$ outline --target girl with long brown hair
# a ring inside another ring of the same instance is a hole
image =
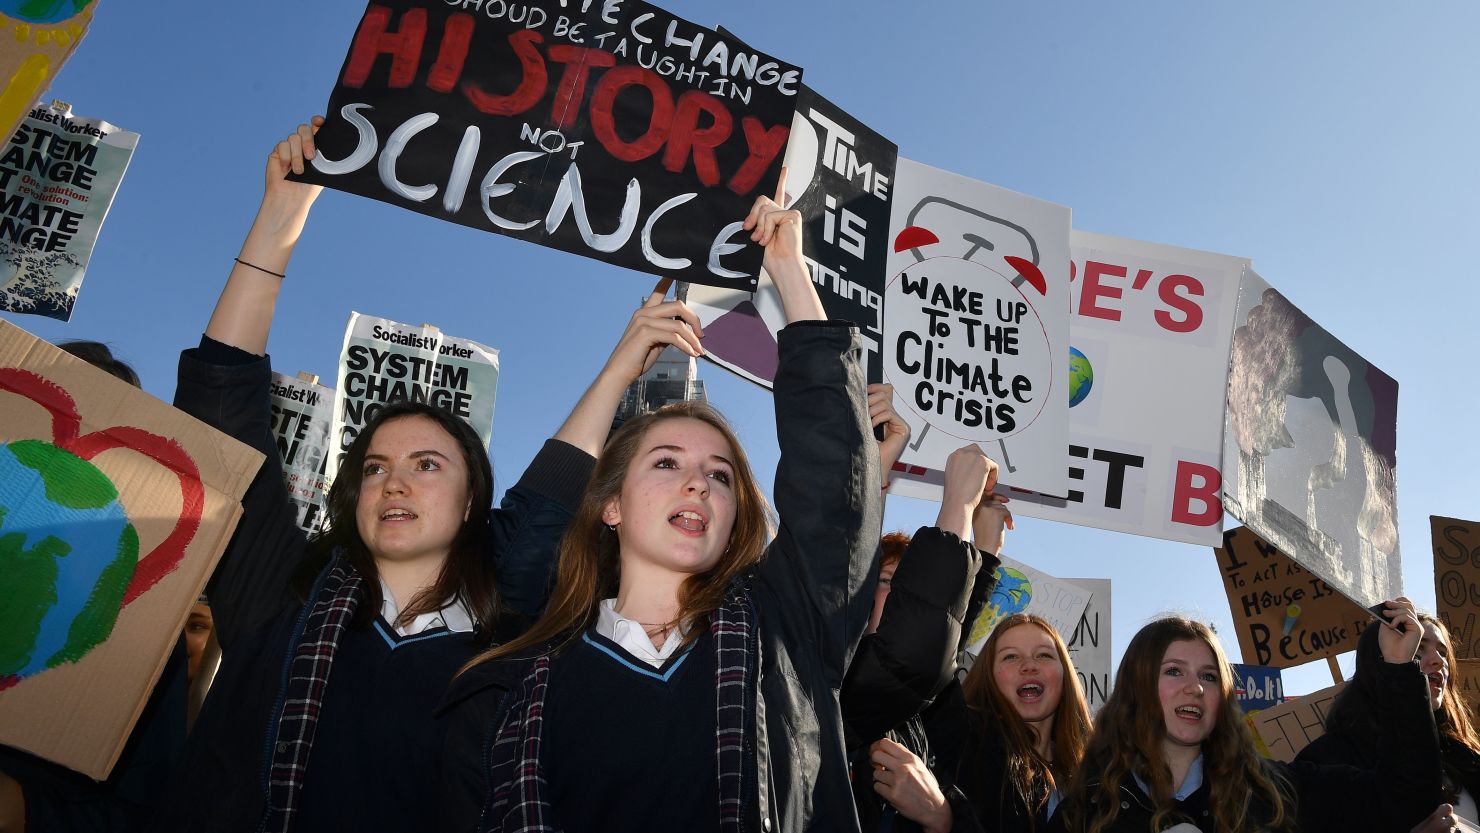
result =
[[[1444,801],[1416,828],[1413,833],[1441,833],[1454,829],[1456,816],[1475,825],[1480,825],[1476,804],[1480,791],[1480,739],[1463,693],[1452,685],[1451,664],[1453,658],[1452,641],[1447,627],[1437,618],[1421,611],[1417,617],[1424,627],[1418,653],[1418,664],[1427,682],[1430,708],[1439,731]],[[1325,734],[1301,750],[1297,760],[1331,764],[1344,764],[1366,768],[1377,764],[1379,726],[1387,717],[1377,697],[1377,676],[1382,656],[1378,647],[1379,625],[1375,624],[1364,630],[1357,647],[1356,671],[1332,706],[1325,722]]]
[[[1382,758],[1373,769],[1280,763],[1261,758],[1234,696],[1231,670],[1218,639],[1206,625],[1179,616],[1155,620],[1136,633],[1122,660],[1111,696],[1099,712],[1087,752],[1054,827],[1082,833],[1144,833],[1171,829],[1221,833],[1290,830],[1307,831],[1408,830],[1438,803],[1437,739],[1428,716],[1424,679],[1413,660],[1422,631],[1407,599],[1385,602],[1378,690],[1385,714]]]
[[[677,405],[624,425],[608,442],[561,548],[558,588],[542,618],[526,635],[484,655],[459,675],[447,697],[453,716],[444,771],[443,829],[461,831],[843,830],[856,828],[836,695],[853,649],[869,618],[880,530],[880,476],[854,327],[826,319],[801,254],[799,214],[761,197],[743,225],[765,249],[764,267],[779,289],[790,325],[781,332],[774,395],[780,456],[774,488],[780,524],[769,546],[766,504],[734,433],[710,407]],[[682,326],[698,329],[693,312],[678,308]]]

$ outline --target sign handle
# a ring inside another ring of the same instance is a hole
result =
[[[1345,681],[1335,655],[1327,655],[1326,660],[1335,683],[1340,684]]]

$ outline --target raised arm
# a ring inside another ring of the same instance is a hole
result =
[[[295,132],[277,144],[269,154],[266,167],[264,194],[254,222],[235,262],[206,329],[206,335],[217,341],[260,356],[266,354],[267,340],[280,287],[311,207],[321,190],[320,186],[291,182],[285,178],[288,171],[303,173],[305,160],[312,160],[316,153],[312,138],[324,120],[317,115],[307,124],[300,124]]]

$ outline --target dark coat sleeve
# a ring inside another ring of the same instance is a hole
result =
[[[840,698],[849,750],[856,750],[871,743],[921,710],[954,676],[956,652],[973,583],[984,560],[972,544],[936,527],[923,527],[914,535],[894,574],[877,631],[862,639],[845,676]],[[996,557],[986,556],[995,565]]]
[[[508,490],[491,516],[491,541],[496,562],[501,606],[521,618],[532,622],[542,611],[554,581],[559,545],[580,501],[596,459],[580,449],[559,440],[549,439],[517,483]]]
[[[773,389],[780,451],[774,493],[781,528],[755,572],[779,608],[772,622],[786,631],[780,637],[815,656],[829,688],[836,691],[871,611],[872,594],[877,578],[881,512],[879,457],[869,423],[864,383],[854,328],[839,322],[797,322],[780,331],[778,342],[781,358]]]
[[[1300,828],[1307,833],[1318,831],[1384,830],[1407,831],[1430,814],[1443,801],[1438,737],[1428,700],[1426,682],[1416,663],[1381,663],[1378,669],[1378,700],[1386,719],[1378,722],[1376,768],[1369,769],[1299,760],[1285,768],[1298,796]]]
[[[290,581],[306,550],[307,538],[297,525],[296,512],[289,499],[282,473],[281,460],[272,432],[269,390],[271,369],[268,357],[257,357],[244,364],[213,364],[203,354],[211,345],[185,350],[180,357],[175,406],[264,454],[266,458],[243,497],[241,519],[207,587],[217,636],[224,655],[229,656],[237,638],[255,632],[294,602]]]

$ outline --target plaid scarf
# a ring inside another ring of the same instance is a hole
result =
[[[337,649],[361,599],[362,578],[346,561],[337,557],[307,606],[282,691],[273,742],[268,751],[267,810],[259,829],[265,833],[285,833],[291,826],[313,742],[324,693]]]
[[[757,645],[750,594],[738,585],[732,587],[721,605],[711,617],[710,631],[714,638],[716,658],[716,744],[720,826],[722,833],[741,833],[744,823],[745,741],[754,731]],[[479,830],[488,833],[558,833],[545,792],[546,783],[541,771],[540,754],[550,660],[548,652],[537,658],[521,684],[488,753],[489,800],[480,819]]]

